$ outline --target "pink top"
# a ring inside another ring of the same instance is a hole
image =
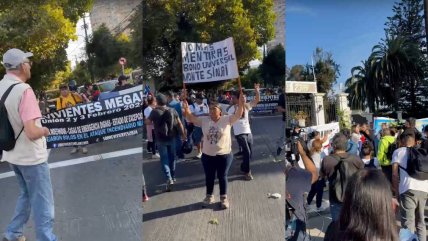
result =
[[[24,123],[30,120],[33,120],[38,119],[42,117],[36,97],[32,89],[31,88],[26,90],[23,94],[19,107],[19,113],[21,118],[23,122]]]

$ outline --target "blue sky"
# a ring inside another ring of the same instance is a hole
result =
[[[291,67],[297,64],[302,64],[311,63],[311,57],[318,46],[324,50],[332,53],[335,61],[341,66],[338,80],[338,84],[343,83],[351,76],[350,69],[359,64],[370,55],[372,47],[378,43],[385,35],[384,30],[387,17],[393,14],[392,10],[395,0],[286,0],[286,60],[287,66]]]

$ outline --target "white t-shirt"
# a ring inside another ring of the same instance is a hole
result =
[[[317,170],[317,172],[319,172],[321,165],[322,160],[327,156],[323,151],[322,151],[318,153],[314,153],[311,155],[311,159],[312,159]],[[305,169],[305,167],[301,156],[299,154],[299,160],[298,164],[300,168]]]
[[[374,164],[376,168],[379,168],[379,162],[377,158],[375,156],[374,159]],[[369,159],[362,159],[362,160],[366,166],[367,165],[370,163],[371,158]]]
[[[251,110],[251,105],[247,104],[247,108],[244,108],[244,118],[241,118],[236,122],[232,125],[235,137],[236,135],[245,134],[250,134],[251,132],[251,130],[249,122],[249,110]],[[228,115],[234,115],[237,109],[237,107],[236,106],[232,106],[228,111]]]
[[[144,111],[144,115],[146,119],[150,116],[150,114],[153,109],[153,108],[149,106],[145,108]]]
[[[190,105],[190,110],[192,114],[196,116],[207,115],[209,112],[209,108],[207,104],[203,103],[200,105],[199,105],[195,102],[194,104]]]
[[[428,180],[423,180],[423,181],[415,179],[409,176],[407,172],[406,171],[402,169],[403,168],[407,168],[408,152],[406,147],[402,147],[394,151],[392,159],[392,164],[397,163],[402,167],[402,168],[400,168],[399,167],[400,172],[400,176],[399,193],[401,194],[405,192],[410,189],[411,190],[421,191],[424,192],[428,193]]]
[[[200,117],[202,124],[201,126],[203,134],[203,142],[204,144],[202,148],[202,152],[207,155],[212,156],[221,155],[225,155],[231,153],[232,149],[231,148],[231,133],[230,116],[222,116],[218,122],[212,121],[210,117]]]

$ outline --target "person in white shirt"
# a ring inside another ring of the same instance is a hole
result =
[[[148,104],[149,106],[144,109],[144,113],[145,119],[144,121],[146,126],[147,134],[147,151],[152,153],[152,158],[153,156],[159,158],[160,158],[159,154],[157,154],[154,130],[154,126],[152,121],[148,119],[149,116],[153,109],[157,107],[156,99],[151,95],[150,94],[147,98]]]
[[[316,182],[312,184],[311,189],[307,197],[307,201],[308,205],[311,205],[312,200],[316,195],[316,203],[317,211],[321,211],[321,209],[323,193],[325,185],[325,180],[323,177],[319,176],[317,181]],[[310,148],[311,158],[317,170],[317,173],[319,173],[321,165],[321,163],[325,156],[325,153],[322,152],[322,147],[323,143],[321,139],[316,139],[311,142],[311,146],[307,147]]]
[[[428,196],[428,180],[418,180],[411,177],[406,171],[408,163],[408,148],[415,147],[416,144],[415,135],[408,133],[403,133],[400,137],[401,145],[402,147],[397,149],[394,153],[392,159],[392,181],[393,191],[396,197],[400,202],[401,222],[401,226],[408,229],[412,232],[417,234],[419,241],[426,241],[426,230],[424,212]]]
[[[243,159],[240,168],[245,175],[245,180],[252,180],[253,178],[250,168],[250,162],[252,155],[252,149],[253,139],[250,126],[249,119],[249,112],[252,108],[256,106],[260,100],[260,85],[255,83],[254,87],[256,95],[254,100],[249,103],[245,103],[244,110],[243,114],[239,120],[232,125],[234,134],[237,141],[242,151]],[[232,98],[233,104],[228,110],[228,115],[234,115],[238,108],[239,100],[240,96],[240,92],[235,92]],[[246,95],[243,96],[245,102],[246,102]]]
[[[202,94],[198,94],[195,96],[195,100],[191,106],[190,104],[190,110],[193,115],[197,117],[208,116],[209,110],[209,106],[205,103],[203,102],[203,98]],[[203,136],[201,127],[195,126],[193,130],[192,139],[193,137],[193,142],[194,144],[197,148],[198,153],[196,157],[200,159],[202,155],[202,138]]]

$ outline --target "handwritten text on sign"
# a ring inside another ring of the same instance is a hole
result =
[[[184,83],[191,83],[210,82],[231,79],[239,77],[237,66],[236,58],[233,41],[233,38],[229,38],[225,40],[211,44],[201,43],[193,43],[183,42],[181,43],[182,57],[182,67],[184,79]]]

